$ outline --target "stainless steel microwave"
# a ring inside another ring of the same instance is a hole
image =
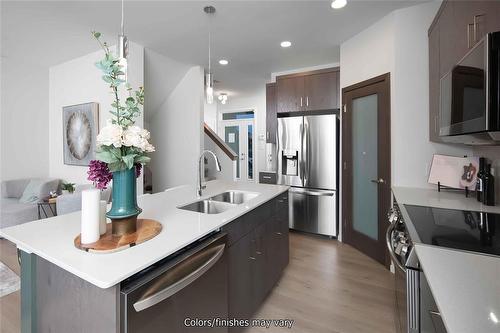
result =
[[[468,144],[500,144],[500,59],[500,32],[489,33],[466,54],[453,69],[442,77],[440,83],[439,135],[443,141]]]

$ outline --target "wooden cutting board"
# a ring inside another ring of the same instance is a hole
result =
[[[112,223],[107,223],[107,230],[105,234],[101,236],[99,240],[93,243],[85,244],[81,244],[81,237],[80,233],[75,239],[74,244],[76,248],[89,252],[96,253],[111,253],[123,250],[145,242],[157,236],[162,231],[162,225],[157,221],[149,219],[137,219],[137,231],[134,233],[118,236],[112,234]]]

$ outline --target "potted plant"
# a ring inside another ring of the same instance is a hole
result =
[[[63,182],[61,186],[62,194],[70,194],[74,193],[75,189],[75,183]]]
[[[89,166],[88,179],[94,182],[97,188],[104,189],[112,178],[113,182],[112,195],[112,207],[105,215],[112,220],[112,226],[113,234],[118,235],[136,232],[137,217],[142,211],[137,204],[136,179],[139,175],[143,164],[150,162],[148,154],[155,150],[154,146],[149,143],[150,133],[146,130],[135,125],[135,118],[140,115],[144,100],[144,91],[141,86],[135,91],[124,81],[125,74],[118,58],[110,50],[106,42],[101,42],[101,33],[93,31],[92,35],[98,41],[105,53],[105,57],[95,64],[103,73],[102,79],[108,84],[114,97],[111,113],[112,117],[101,130],[97,137],[96,157],[98,161],[92,161]],[[119,97],[121,89],[126,89],[128,96],[123,103]]]

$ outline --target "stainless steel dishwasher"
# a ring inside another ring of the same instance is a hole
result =
[[[194,320],[221,318],[226,319],[228,315],[227,294],[227,264],[225,252],[226,246],[226,234],[217,233],[200,241],[176,255],[171,259],[165,259],[128,279],[122,283],[120,297],[120,332],[125,333],[180,332],[228,332],[226,327],[216,327],[212,328],[196,326]]]

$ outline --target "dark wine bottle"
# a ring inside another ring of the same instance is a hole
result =
[[[488,164],[485,170],[483,178],[483,189],[482,193],[483,199],[483,204],[490,206],[494,206],[495,204],[495,188],[494,184],[495,180],[493,175],[492,173],[491,166],[492,165]]]
[[[476,193],[477,201],[482,202],[483,200],[482,194],[483,192],[483,181],[485,165],[485,158],[480,156],[479,161],[479,170],[477,174],[476,185],[476,190],[475,188]]]

